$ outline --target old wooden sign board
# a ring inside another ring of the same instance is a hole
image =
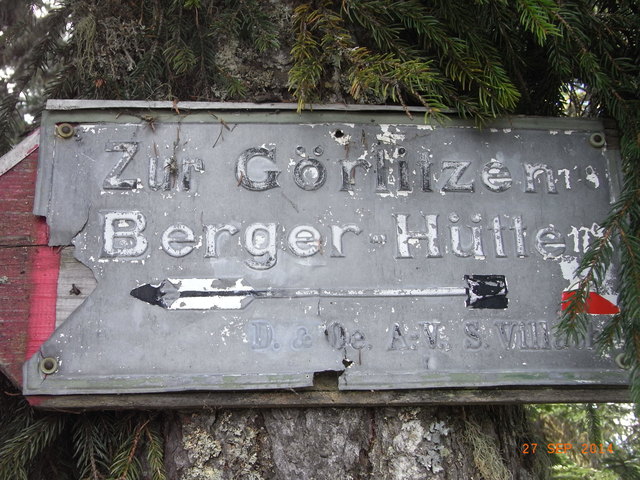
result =
[[[628,373],[615,362],[615,352],[601,357],[593,345],[604,317],[594,314],[587,339],[576,344],[554,332],[563,293],[575,282],[574,269],[605,218],[616,193],[616,153],[606,147],[602,125],[595,121],[513,118],[480,129],[455,120],[446,125],[427,125],[420,113],[413,118],[393,109],[323,107],[302,114],[283,108],[217,104],[181,104],[175,109],[139,102],[109,105],[75,101],[51,103],[43,119],[35,213],[47,217],[51,245],[73,245],[75,258],[91,270],[97,282],[95,289],[59,326],[24,367],[25,395],[118,394],[163,392],[297,389],[311,386],[319,372],[338,372],[338,390],[395,390],[452,387],[625,386]],[[614,275],[600,293],[605,313],[615,310]]]

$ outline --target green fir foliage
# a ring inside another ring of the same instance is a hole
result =
[[[632,480],[640,478],[640,431],[637,427],[638,421],[631,404],[553,404],[532,406],[529,410],[532,418],[545,439],[537,445],[537,454],[546,456],[552,462],[552,480]],[[571,449],[555,448],[559,445],[571,445]]]
[[[2,376],[0,376],[0,480],[144,480],[167,480],[164,465],[164,444],[160,430],[163,418],[158,414],[144,412],[130,413],[107,412],[74,414],[60,413],[36,413]]]

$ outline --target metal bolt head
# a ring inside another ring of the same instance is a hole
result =
[[[619,353],[615,358],[615,362],[619,368],[624,369],[629,369],[630,367],[629,363],[626,361],[625,354],[623,353]]]
[[[55,130],[57,135],[62,138],[67,139],[73,137],[75,130],[73,126],[71,124],[67,123],[59,123],[61,124],[57,124]]]
[[[600,148],[604,146],[606,141],[605,136],[603,133],[597,132],[595,133],[594,133],[590,136],[589,141],[590,145],[594,147],[595,148]]]
[[[49,375],[53,374],[57,372],[59,368],[59,362],[56,358],[52,357],[45,357],[40,360],[39,364],[39,368],[41,372],[45,375]]]

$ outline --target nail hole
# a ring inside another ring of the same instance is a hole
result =
[[[334,132],[334,135],[336,138],[340,138],[344,136],[344,132],[342,130],[338,129]]]

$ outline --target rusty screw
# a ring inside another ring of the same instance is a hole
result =
[[[71,124],[67,123],[56,124],[56,134],[60,137],[64,139],[66,139],[70,138],[74,135],[75,131],[73,126]]]

